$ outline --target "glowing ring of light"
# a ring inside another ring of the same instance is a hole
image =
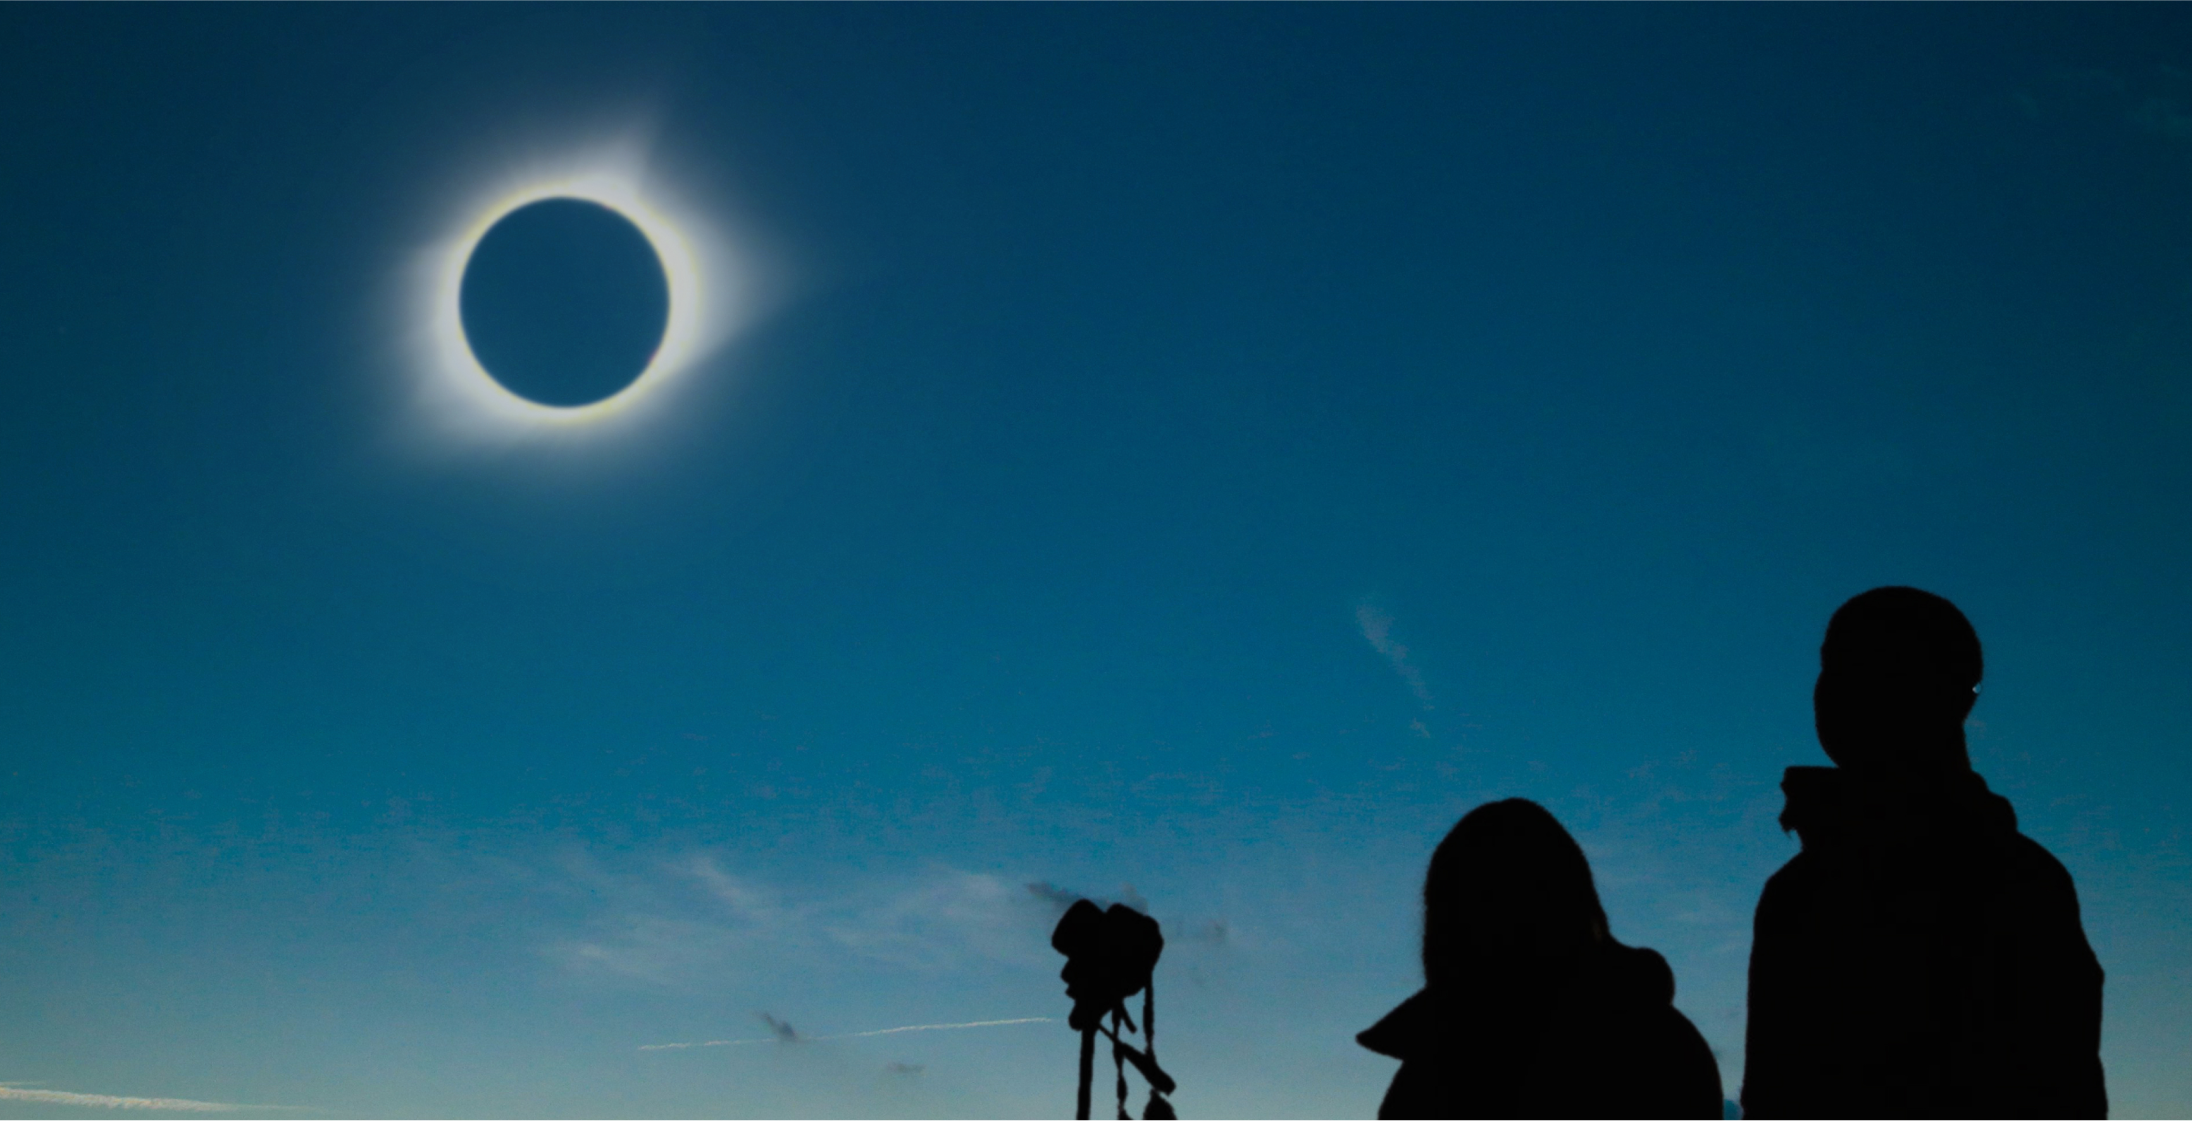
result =
[[[435,363],[464,403],[494,420],[522,427],[583,425],[623,412],[684,370],[704,349],[705,330],[700,311],[705,305],[700,255],[688,239],[643,195],[634,177],[610,174],[590,174],[534,183],[495,199],[453,240],[437,265],[429,332]],[[462,281],[471,256],[486,233],[509,213],[535,202],[564,198],[600,204],[632,223],[647,240],[665,272],[669,310],[661,339],[648,365],[625,388],[599,401],[573,406],[546,405],[513,393],[482,366],[463,329],[460,302]]]

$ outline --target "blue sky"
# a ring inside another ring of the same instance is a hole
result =
[[[2192,363],[2192,19],[2173,7],[13,7],[0,12],[0,376],[0,1082],[28,1091],[168,1098],[334,1115],[1037,1115],[1070,1109],[1074,1039],[1061,1023],[667,1051],[645,1045],[767,1036],[764,1011],[811,1035],[1064,1014],[1046,903],[1028,884],[1146,902],[1167,928],[1160,1043],[1186,1115],[1370,1115],[1392,1067],[1351,1038],[1416,986],[1414,897],[1429,849],[1460,812],[1495,796],[1539,799],[1583,841],[1620,938],[1660,949],[1735,1088],[1749,916],[1762,881],[1796,846],[1775,827],[1782,767],[1820,761],[1807,709],[1818,636],[1836,604],[1871,585],[1908,582],[1952,597],[1980,629],[1989,672],[1971,732],[1974,764],[2075,876],[2108,981],[2104,1055],[2119,1116],[2192,1111],[2192,868],[2186,846]],[[670,407],[598,440],[465,440],[417,401],[418,264],[485,187],[607,143],[635,152],[741,285]],[[111,1116],[111,1106],[0,1096],[0,1109]]]

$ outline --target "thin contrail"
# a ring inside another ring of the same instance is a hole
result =
[[[949,1023],[921,1024],[823,1036],[801,1037],[801,1041],[820,1041],[861,1038],[920,1031],[954,1030],[1033,1023],[1049,1023],[1057,1021],[1047,1016]],[[747,1045],[782,1042],[777,1036],[762,1038],[642,1045],[638,1049],[644,1051]]]
[[[1056,1022],[1052,1017],[1031,1017],[967,1022],[912,1025],[823,1037],[817,1037],[825,1039],[858,1038],[910,1032],[960,1029],[1042,1022]]]
[[[0,1100],[31,1102],[80,1107],[172,1111],[209,1112],[237,1112],[246,1108],[235,1104],[162,1097],[134,1097],[47,1090],[20,1089],[10,1085],[0,1084]]]

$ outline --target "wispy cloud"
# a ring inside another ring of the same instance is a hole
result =
[[[2120,127],[2126,123],[2134,130],[2178,142],[2192,141],[2192,71],[2164,64],[2118,71],[2087,67],[2060,69],[2030,88],[2012,94],[2012,100],[2033,122],[2061,121]]]
[[[790,1025],[763,1012],[763,1017],[775,1034],[770,1037],[728,1040],[641,1045],[639,1051],[677,1050],[704,1047],[740,1046],[770,1043],[814,1042],[874,1037],[917,1032],[960,1030],[1040,1023],[1055,1023],[1057,1019],[1050,1017],[1030,1017],[946,1023],[919,1024],[821,1036],[801,1036],[791,1030]]]
[[[780,1020],[766,1011],[759,1013],[760,1019],[768,1026],[776,1040],[787,1043],[798,1042],[801,1038],[794,1027],[788,1021]]]
[[[1084,896],[1046,881],[1029,882],[1026,886],[1029,893],[1051,905],[1061,913]]]
[[[828,895],[794,894],[727,868],[715,854],[701,854],[643,869],[612,873],[582,855],[570,862],[567,872],[605,905],[581,936],[552,942],[546,952],[573,970],[603,972],[664,985],[681,984],[701,976],[781,972],[792,960],[820,969],[815,959],[855,959],[926,971],[986,963],[1047,961],[1049,924],[1056,920],[1055,901],[1005,878],[937,866],[905,878],[880,880]]]
[[[1048,903],[1060,914],[1078,901],[1085,899],[1100,908],[1107,909],[1115,902],[1122,903],[1132,909],[1148,914],[1151,909],[1149,902],[1130,884],[1122,885],[1118,899],[1114,900],[1106,896],[1088,895],[1060,887],[1047,881],[1028,882],[1026,889],[1031,895]]]
[[[1378,653],[1387,658],[1421,704],[1428,710],[1436,706],[1419,670],[1408,661],[1408,648],[1392,638],[1393,617],[1367,601],[1356,606],[1356,619],[1364,637]]]
[[[236,1104],[163,1097],[143,1097],[91,1094],[51,1090],[25,1089],[0,1083],[0,1100],[89,1108],[125,1109],[173,1112],[237,1112],[247,1108]]]

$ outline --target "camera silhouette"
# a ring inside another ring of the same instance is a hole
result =
[[[1153,971],[1165,944],[1157,921],[1120,903],[1103,910],[1084,898],[1072,904],[1053,931],[1052,945],[1068,959],[1060,975],[1074,1004],[1067,1023],[1082,1035],[1076,1117],[1089,1118],[1094,1040],[1099,1032],[1110,1038],[1118,1073],[1119,1116],[1125,1117],[1126,1083],[1122,1067],[1130,1062],[1150,1084],[1151,1094],[1144,1118],[1173,1118],[1175,1114],[1165,1096],[1175,1091],[1176,1083],[1156,1062],[1153,1041]],[[1139,1030],[1146,1047],[1137,1048],[1121,1039],[1120,1032],[1137,1030],[1125,1002],[1137,993],[1144,995],[1143,1020]]]

